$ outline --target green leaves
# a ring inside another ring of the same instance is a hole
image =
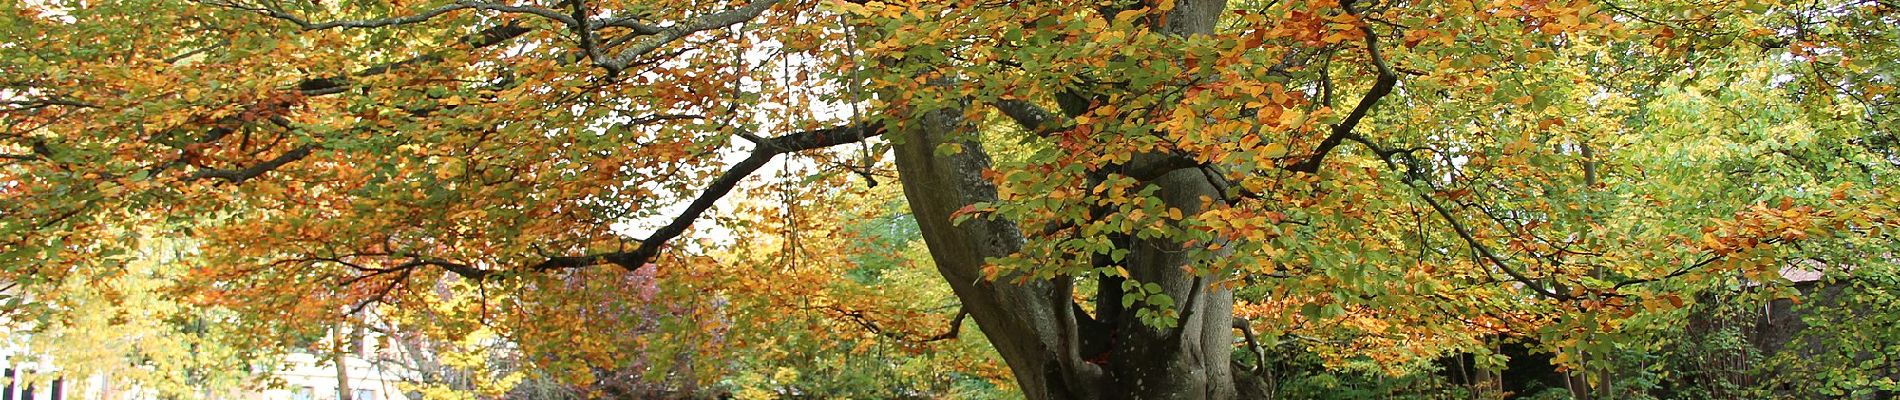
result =
[[[1169,329],[1178,326],[1180,313],[1174,298],[1166,294],[1161,286],[1152,282],[1142,283],[1132,279],[1123,280],[1121,306],[1125,309],[1131,309],[1135,311],[1135,315],[1144,325],[1158,329]]]
[[[409,326],[441,337],[487,329],[538,358],[528,361],[579,383],[648,355],[646,377],[713,382],[722,371],[671,375],[672,355],[727,357],[725,345],[750,351],[746,386],[818,384],[808,369],[895,342],[877,334],[928,332],[951,295],[929,284],[935,267],[911,225],[849,226],[848,221],[895,221],[902,207],[830,215],[863,199],[850,175],[896,181],[919,171],[891,171],[878,138],[856,151],[815,150],[783,155],[735,190],[651,259],[672,304],[607,266],[534,269],[543,262],[625,251],[655,221],[670,221],[760,140],[844,122],[955,129],[928,153],[979,169],[965,188],[911,187],[914,192],[996,189],[995,199],[954,199],[956,229],[1017,229],[970,240],[1022,242],[1018,253],[989,258],[986,278],[1018,283],[1127,279],[1116,294],[1078,290],[1077,302],[1127,308],[1147,327],[1177,328],[1199,293],[1236,292],[1238,313],[1276,334],[1319,339],[1299,345],[1342,369],[1402,366],[1484,344],[1479,338],[1508,335],[1572,355],[1637,351],[1652,332],[1703,294],[1755,286],[1764,296],[1791,293],[1783,268],[1821,265],[1844,282],[1883,278],[1895,214],[1894,92],[1895,36],[1887,8],[1838,2],[1780,6],[1632,1],[1610,8],[1578,1],[1400,2],[1354,11],[1333,0],[1232,4],[1213,21],[1180,21],[1169,2],[1117,9],[1093,2],[784,4],[745,21],[687,35],[610,74],[588,51],[611,54],[743,4],[590,2],[586,24],[535,1],[366,28],[299,30],[316,22],[418,15],[416,5],[374,1],[218,4],[155,0],[128,3],[18,4],[0,14],[0,122],[1,278],[42,296],[130,253],[115,230],[159,220],[178,222],[211,261],[190,270],[178,298],[227,306],[255,325],[296,325],[360,304],[396,304]],[[993,108],[1004,101],[1041,109],[1043,122],[1017,127]],[[881,332],[838,345],[818,335],[836,321]],[[1352,129],[1338,128],[1374,87],[1395,88]],[[1833,382],[1848,392],[1887,385],[1847,368]],[[258,170],[243,183],[195,179],[200,172]],[[714,321],[743,321],[746,343],[705,341],[730,332]],[[588,315],[643,335],[591,335]],[[770,342],[780,322],[809,328],[796,342]],[[1602,369],[1603,359],[1578,356],[1571,366]],[[990,359],[968,370],[1005,377]],[[1877,328],[1842,324],[1856,334],[1886,337]],[[837,358],[772,355],[807,350]],[[1876,305],[1881,285],[1858,293]],[[11,296],[9,310],[36,306]]]

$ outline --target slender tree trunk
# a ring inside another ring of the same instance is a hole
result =
[[[1186,272],[1182,244],[1166,239],[1116,241],[1131,252],[1123,265],[1138,282],[1157,284],[1181,305],[1179,327],[1155,329],[1119,310],[1119,281],[1103,278],[1101,297],[1111,299],[1091,317],[1072,300],[1074,278],[1067,277],[1018,283],[987,281],[980,272],[987,258],[1008,256],[1022,248],[1026,237],[1013,221],[973,219],[960,224],[951,224],[951,214],[965,205],[997,200],[996,188],[980,175],[991,163],[982,143],[960,139],[974,130],[955,107],[931,111],[899,128],[895,155],[906,196],[936,265],[988,339],[995,345],[1028,399],[1229,399],[1237,396],[1230,355],[1234,347],[1232,292],[1208,287],[1205,281]],[[1201,199],[1220,197],[1203,173],[1193,168],[1145,172],[1166,204],[1192,214],[1201,208]],[[1225,4],[1224,0],[1181,0],[1156,29],[1176,35],[1209,34]],[[938,146],[955,141],[963,151],[938,156]]]
[[[353,335],[345,335],[346,331],[340,324],[333,328],[333,347],[332,356],[335,364],[337,384],[338,400],[352,400],[353,395],[349,383],[349,376],[347,366],[347,362],[350,346],[354,340]]]

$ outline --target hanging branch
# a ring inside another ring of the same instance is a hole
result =
[[[1331,132],[1306,159],[1288,167],[1288,171],[1315,173],[1326,156],[1344,140],[1351,136],[1354,129],[1384,97],[1390,94],[1397,82],[1397,76],[1384,58],[1379,45],[1379,36],[1367,24],[1361,24],[1359,28],[1365,36],[1364,40],[1368,55],[1376,70],[1377,74],[1374,84],[1342,121],[1331,128]],[[1360,14],[1352,1],[1345,1],[1342,5],[1351,16]]]
[[[862,82],[859,75],[861,55],[856,45],[857,39],[854,26],[850,25],[843,14],[839,14],[838,19],[842,28],[846,34],[847,55],[851,60],[850,80],[848,87],[851,97],[852,114],[850,119],[851,123],[862,123],[863,112],[861,108],[863,100],[862,95]],[[875,187],[879,184],[871,173],[874,163],[869,143],[863,137],[859,137],[862,164],[856,172],[865,179],[868,187]]]

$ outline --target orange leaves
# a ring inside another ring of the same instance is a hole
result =
[[[969,204],[961,207],[950,215],[953,221],[961,222],[977,214],[981,213],[974,204]]]
[[[1414,29],[1405,31],[1401,39],[1401,43],[1408,48],[1417,47],[1427,42],[1434,42],[1434,44],[1441,46],[1451,46],[1456,39],[1456,33],[1452,31],[1441,29]]]
[[[306,98],[300,91],[290,90],[268,92],[243,108],[243,111],[238,114],[238,121],[246,123],[267,120],[286,116],[296,108],[305,105]]]
[[[1482,341],[1484,336],[1526,330],[1535,324],[1517,315],[1448,315],[1414,307],[1421,304],[1382,305],[1340,304],[1338,300],[1325,296],[1276,296],[1274,300],[1259,302],[1243,302],[1235,306],[1235,316],[1255,321],[1254,328],[1263,336],[1299,339],[1296,345],[1319,356],[1333,369],[1369,368],[1386,373],[1401,374],[1421,363]],[[1448,305],[1449,299],[1434,298],[1430,302]]]
[[[1281,236],[1283,231],[1279,224],[1285,221],[1286,215],[1276,211],[1263,211],[1247,208],[1214,208],[1195,215],[1193,219],[1199,223],[1196,228],[1220,235],[1227,240],[1242,240],[1259,242]]]
[[[1326,18],[1327,33],[1318,39],[1318,43],[1329,44],[1336,44],[1346,42],[1354,42],[1363,40],[1364,34],[1360,27],[1364,22],[1357,16],[1346,14],[1339,14]]]
[[[721,202],[715,217],[635,274],[598,268],[545,275],[511,276],[519,267],[557,256],[624,250],[629,232],[646,231],[749,148],[734,132],[765,136],[851,119],[899,126],[940,107],[965,118],[967,139],[986,144],[994,163],[982,177],[996,184],[999,202],[963,205],[951,218],[1016,224],[1027,238],[1023,253],[988,261],[988,277],[1022,281],[1088,273],[1128,276],[1129,241],[1178,244],[1190,270],[1260,299],[1241,308],[1284,329],[1357,338],[1333,354],[1393,347],[1427,355],[1479,334],[1540,332],[1556,319],[1604,316],[1608,327],[1644,293],[1617,284],[1672,274],[1683,254],[1736,257],[1714,267],[1763,274],[1777,243],[1816,240],[1844,230],[1851,205],[1774,203],[1750,207],[1698,233],[1681,215],[1724,205],[1729,187],[1689,196],[1716,174],[1665,175],[1653,160],[1621,156],[1657,145],[1699,141],[1693,120],[1647,122],[1663,110],[1629,111],[1623,82],[1663,63],[1620,52],[1629,43],[1603,40],[1614,21],[1586,1],[1549,0],[1419,3],[1352,16],[1331,0],[1283,2],[1238,9],[1213,34],[1185,37],[1156,32],[1170,0],[1103,15],[1087,2],[835,2],[787,4],[743,25],[695,33],[671,54],[612,77],[576,57],[570,31],[514,20],[537,30],[488,49],[467,44],[463,18],[374,30],[289,33],[284,24],[249,26],[250,14],[206,33],[149,24],[87,25],[120,41],[77,40],[98,34],[52,24],[19,45],[79,61],[18,60],[35,83],[101,105],[5,114],[6,121],[53,125],[20,137],[53,139],[74,149],[60,168],[6,168],[0,195],[23,204],[56,197],[187,218],[219,261],[194,276],[247,290],[206,295],[214,303],[252,296],[275,301],[252,312],[315,319],[396,283],[412,285],[394,298],[423,302],[465,333],[489,317],[522,325],[499,335],[526,343],[541,359],[615,365],[623,354],[727,354],[700,338],[730,334],[763,344],[781,335],[823,338],[851,319],[891,332],[935,332],[950,303],[902,206],[856,190],[848,172],[886,178],[886,165],[816,151],[768,167],[783,174],[741,183],[746,198]],[[1314,174],[1286,172],[1284,166],[1313,152],[1373,72],[1366,32],[1397,38],[1380,46],[1402,85]],[[1065,109],[1075,127],[1059,132],[989,129],[985,104],[1000,98]],[[321,150],[242,184],[173,185],[194,168],[245,168],[307,144]],[[437,267],[337,284],[424,257],[507,274],[480,284],[446,278]],[[637,16],[701,15],[724,1],[641,3]],[[1659,310],[1684,307],[1681,297],[1654,294],[1641,304]],[[1153,184],[1184,177],[1208,186],[1173,192]],[[1670,88],[1644,88],[1642,108],[1663,103]],[[73,227],[69,239],[105,243],[111,237]],[[28,141],[5,140],[6,155],[38,152]],[[770,350],[833,349],[822,340],[804,347],[774,342]],[[1648,28],[1666,43],[1692,31]],[[597,335],[599,325],[638,333],[629,338]],[[955,144],[938,155],[973,155],[978,147]],[[1812,132],[1866,131],[1844,125],[1801,127]],[[589,380],[585,365],[547,366]],[[342,85],[300,87],[331,76],[345,78]],[[1743,65],[1709,50],[1710,65]],[[612,37],[651,28],[607,27]],[[1796,43],[1797,55],[1829,49]],[[24,207],[28,216],[66,210]],[[836,350],[862,353],[866,340]],[[145,190],[136,201],[109,200]]]
[[[1653,313],[1660,313],[1685,308],[1688,304],[1680,295],[1673,293],[1659,293],[1657,294],[1644,294],[1639,303],[1643,306],[1645,311]]]
[[[1771,243],[1800,241],[1813,235],[1826,233],[1834,213],[1805,205],[1795,206],[1792,199],[1784,198],[1775,205],[1756,204],[1735,213],[1733,219],[1712,221],[1714,224],[1703,228],[1701,237],[1692,245],[1718,255],[1727,255],[1750,250]]]
[[[1292,11],[1285,18],[1264,31],[1268,37],[1279,38],[1290,38],[1311,45],[1316,45],[1326,43],[1321,39],[1321,35],[1328,35],[1334,30],[1327,26],[1325,16],[1307,11]]]

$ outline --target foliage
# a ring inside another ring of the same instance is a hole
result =
[[[1050,380],[1016,354],[1058,345],[1066,378],[1145,370],[1078,344],[1117,343],[1127,353],[1166,348],[1128,339],[1200,325],[1226,338],[1234,315],[1268,341],[1314,339],[1297,351],[1299,362],[1373,380],[1372,394],[1408,384],[1436,358],[1481,350],[1493,336],[1536,343],[1567,370],[1605,371],[1651,353],[1701,295],[1749,290],[1767,299],[1799,296],[1783,271],[1812,268],[1847,283],[1846,301],[1809,319],[1835,354],[1773,361],[1797,369],[1825,359],[1831,372],[1793,386],[1838,396],[1894,389],[1879,358],[1897,338],[1884,307],[1891,306],[1900,166],[1892,104],[1900,21],[1890,2],[1498,0],[1092,1],[388,1],[116,0],[9,2],[0,9],[0,228],[0,278],[28,294],[6,304],[9,319],[54,321],[76,304],[117,303],[111,291],[79,291],[131,275],[109,272],[142,259],[132,227],[169,226],[200,249],[201,263],[141,267],[178,285],[166,296],[127,304],[165,310],[187,302],[228,320],[200,333],[238,340],[208,354],[225,361],[268,351],[356,314],[379,313],[448,354],[445,364],[482,382],[460,388],[494,396],[531,377],[561,382],[586,395],[685,396],[726,389],[738,396],[1006,396],[992,387],[1008,377]],[[930,142],[933,160],[968,160],[953,187],[918,185],[926,166],[892,169],[882,153]],[[1061,319],[976,309],[1002,289],[1039,287]],[[962,320],[967,310],[991,330],[1013,321],[1066,321],[1066,328],[982,338]],[[979,255],[980,278],[963,280],[954,247],[968,241],[1009,252]],[[923,207],[954,201],[950,226]],[[1292,388],[1339,387],[1314,374]],[[135,322],[76,320],[49,328]],[[946,327],[959,341],[929,341]]]
[[[8,360],[12,369],[25,362],[52,368],[30,376],[43,388],[52,378],[99,376],[110,386],[161,398],[212,398],[228,392],[263,387],[269,383],[261,372],[276,366],[273,357],[256,358],[258,354],[270,355],[268,348],[259,348],[229,328],[240,316],[227,309],[200,307],[175,296],[179,275],[198,262],[193,242],[165,236],[152,230],[120,231],[118,238],[132,245],[133,251],[73,271],[54,291],[57,295],[32,299],[42,310],[41,319],[3,326],[9,332],[0,344],[25,351]]]
[[[1796,396],[1863,397],[1900,391],[1900,371],[1896,371],[1895,351],[1900,351],[1900,333],[1894,313],[1885,311],[1900,306],[1892,264],[1876,264],[1843,279],[1833,293],[1816,293],[1795,309],[1803,315],[1802,321],[1806,327],[1795,335],[1785,351],[1775,354],[1757,368],[1763,378],[1761,384],[1773,393]],[[1804,374],[1791,371],[1810,371]]]
[[[590,296],[558,304],[484,298],[484,286],[452,279],[437,284],[426,306],[385,308],[400,341],[414,341],[440,357],[441,374],[424,378],[410,390],[431,398],[523,392],[547,379],[556,386],[542,391],[571,396],[689,397],[728,394],[742,397],[999,398],[1001,372],[988,355],[988,343],[973,329],[958,329],[957,341],[936,341],[956,311],[950,295],[928,281],[936,278],[921,261],[922,247],[889,190],[853,191],[828,195],[853,199],[839,200],[797,192],[827,188],[790,181],[748,190],[746,201],[727,217],[728,230],[721,239],[696,241],[712,255],[700,268],[649,268],[622,275],[614,271],[584,280],[571,277],[558,285],[587,285]],[[501,331],[492,328],[481,307],[511,307],[532,319],[585,318],[586,323]],[[601,340],[595,360],[565,359],[587,354],[572,348],[572,340]],[[862,250],[842,253],[811,251],[840,247]],[[537,336],[501,337],[500,332]]]
[[[806,185],[814,179],[789,180],[761,188],[753,198],[763,199],[740,206],[737,214],[757,218],[736,224],[720,263],[728,270],[745,267],[750,272],[730,274],[721,286],[726,299],[731,299],[734,344],[749,351],[733,355],[737,377],[727,382],[739,396],[772,394],[782,398],[1004,398],[1005,377],[982,334],[960,317],[955,298],[939,284],[915,228],[891,186],[823,194],[827,185]],[[840,179],[844,177],[820,175],[817,179]],[[805,311],[796,313],[774,311],[788,309]]]

